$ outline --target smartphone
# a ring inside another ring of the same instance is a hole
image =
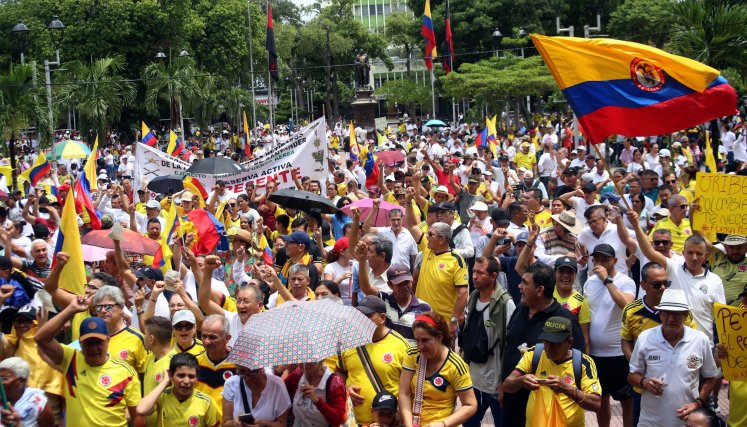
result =
[[[240,422],[250,424],[254,424],[255,420],[255,419],[251,413],[246,413],[244,414],[239,414],[238,418]]]
[[[499,239],[496,243],[497,246],[510,245],[512,244],[512,241],[510,237],[506,237]]]

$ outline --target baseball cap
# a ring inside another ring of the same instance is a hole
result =
[[[597,189],[596,185],[592,182],[588,182],[582,186],[582,189],[586,191],[590,191],[594,192],[598,190]]]
[[[576,259],[572,257],[566,256],[562,256],[557,259],[554,268],[557,272],[557,270],[563,267],[567,267],[571,268],[575,271],[578,271],[577,263]]]
[[[187,322],[194,325],[196,324],[196,319],[193,313],[189,310],[179,310],[174,313],[172,320],[172,325],[175,325],[181,322]]]
[[[592,253],[592,256],[598,254],[613,257],[615,257],[615,251],[613,247],[608,244],[604,243],[603,243],[594,247],[594,249]]]
[[[396,285],[408,280],[412,281],[413,279],[411,273],[410,268],[401,263],[397,263],[390,266],[387,272],[387,279],[391,282]]]
[[[152,199],[147,201],[146,204],[146,208],[161,209],[161,206],[159,202],[155,200]]]
[[[17,313],[17,316],[22,316],[26,318],[31,320],[35,320],[36,318],[36,309],[32,306],[28,304],[25,305],[21,307],[20,307]]]
[[[659,157],[671,157],[671,153],[670,150],[666,149],[661,149],[659,153]]]
[[[107,174],[106,173],[102,173],[98,175],[98,180],[101,180],[108,181],[109,178]]]
[[[381,298],[377,296],[369,295],[362,299],[356,308],[362,313],[366,315],[377,313],[386,313],[386,304]]]
[[[611,203],[616,203],[620,201],[621,199],[619,196],[613,193],[607,192],[609,193],[605,193],[600,196],[600,200],[603,204],[605,201],[609,201]]]
[[[397,398],[391,393],[385,390],[383,390],[376,394],[372,402],[372,409],[375,411],[384,410],[388,410],[397,411],[398,405]]]
[[[449,202],[442,202],[438,204],[438,208],[437,209],[439,210],[456,211],[456,207],[453,203]]]
[[[135,277],[143,279],[149,279],[157,281],[161,281],[165,279],[160,269],[149,267],[143,267],[135,272]]]
[[[526,171],[523,176],[524,179],[533,179],[534,177],[534,176],[533,172],[529,171]]]
[[[517,235],[515,241],[516,242],[528,242],[528,232],[524,231],[523,231]]]
[[[188,191],[185,191],[181,194],[180,199],[182,201],[186,201],[191,202],[193,198],[193,196],[192,192]]]
[[[307,250],[310,248],[311,244],[310,238],[309,238],[308,234],[302,231],[294,231],[289,235],[284,236],[283,238],[286,242],[299,244],[303,244]]]
[[[96,317],[85,319],[81,324],[79,330],[79,340],[81,343],[91,338],[97,338],[103,340],[108,339],[108,328],[106,323],[103,319]]]
[[[538,338],[541,341],[546,341],[554,343],[561,343],[571,337],[571,331],[572,325],[570,319],[558,316],[553,316],[546,321]]]
[[[491,218],[497,226],[504,226],[510,224],[510,214],[508,210],[503,208],[495,208],[490,214]]]

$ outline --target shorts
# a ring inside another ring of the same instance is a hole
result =
[[[632,397],[632,386],[628,383],[629,363],[624,356],[603,357],[595,356],[591,356],[596,365],[603,396],[611,395],[614,400],[621,401]]]

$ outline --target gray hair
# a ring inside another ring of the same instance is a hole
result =
[[[34,239],[31,243],[31,245],[32,249],[34,245],[41,244],[45,246],[45,247],[47,246],[47,242],[45,240],[41,239]]]
[[[681,205],[682,204],[688,204],[688,203],[687,199],[683,196],[679,194],[675,194],[677,195],[672,195],[668,200],[667,207],[670,208]]]
[[[125,299],[123,293],[121,289],[113,286],[105,285],[99,288],[94,297],[93,302],[94,305],[100,304],[105,298],[109,298],[113,300],[117,304],[124,307],[125,303]]]
[[[12,372],[14,376],[27,380],[30,375],[30,368],[28,363],[23,359],[19,357],[10,357],[0,362],[0,370],[8,370]]]
[[[225,336],[229,335],[230,331],[229,323],[227,319],[224,315],[217,314],[213,314],[204,318],[202,325],[203,327],[207,324],[215,322],[219,322],[220,324],[223,335]]]
[[[430,230],[432,230],[437,236],[442,237],[450,241],[452,237],[452,227],[447,224],[443,222],[436,222],[430,226]]]
[[[293,264],[289,269],[288,275],[289,277],[296,274],[300,274],[304,276],[309,277],[309,267],[305,265],[301,264]]]
[[[260,302],[264,302],[264,295],[262,291],[257,286],[250,284],[243,284],[236,288],[235,295],[238,296],[238,292],[248,289],[252,291],[254,295],[254,300]]]
[[[394,208],[390,210],[388,214],[388,218],[392,218],[392,216],[396,214],[400,216],[401,217],[405,216],[404,215],[402,210],[398,208]]]
[[[377,235],[372,238],[370,243],[373,247],[374,250],[377,255],[383,253],[385,254],[385,260],[387,264],[391,263],[393,255],[393,246],[392,242],[387,237]]]

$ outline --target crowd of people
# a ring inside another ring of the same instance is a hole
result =
[[[61,278],[72,254],[56,249],[62,210],[84,164],[58,163],[33,187],[11,192],[1,211],[0,322],[2,329],[0,372],[6,403],[0,413],[3,426],[298,426],[481,426],[490,410],[493,426],[583,426],[590,412],[602,427],[611,425],[613,399],[620,402],[624,426],[688,426],[747,425],[747,384],[723,381],[720,365],[729,355],[714,331],[713,304],[747,305],[747,236],[706,234],[692,228],[691,217],[701,208],[695,191],[696,173],[703,169],[706,137],[702,127],[652,138],[613,137],[594,148],[574,139],[571,123],[556,117],[540,117],[532,127],[523,124],[476,145],[479,128],[468,124],[431,129],[419,122],[403,122],[395,128],[351,135],[343,124],[328,130],[329,169],[318,178],[291,172],[293,188],[321,195],[339,211],[328,214],[317,208],[299,209],[272,202],[278,181],[235,194],[219,179],[206,197],[191,189],[161,194],[133,187],[134,152],[130,147],[101,148],[92,204],[113,247],[103,261],[86,263],[87,284],[78,295]],[[253,316],[292,302],[328,299],[356,309],[376,325],[370,343],[308,364],[253,367],[229,356]],[[742,173],[747,162],[747,136],[738,116],[721,121],[723,156],[717,156],[724,173]],[[127,229],[160,243],[173,209],[183,230],[167,242],[173,256],[162,265],[153,257],[124,250]],[[243,152],[238,135],[220,135],[218,141],[195,140],[188,161]],[[206,247],[204,235],[188,223],[201,209],[222,224],[231,245]],[[76,203],[81,235],[93,228],[90,214]],[[730,409],[718,407],[718,395],[724,386],[729,388]],[[398,152],[402,161],[380,161],[381,151]]]

